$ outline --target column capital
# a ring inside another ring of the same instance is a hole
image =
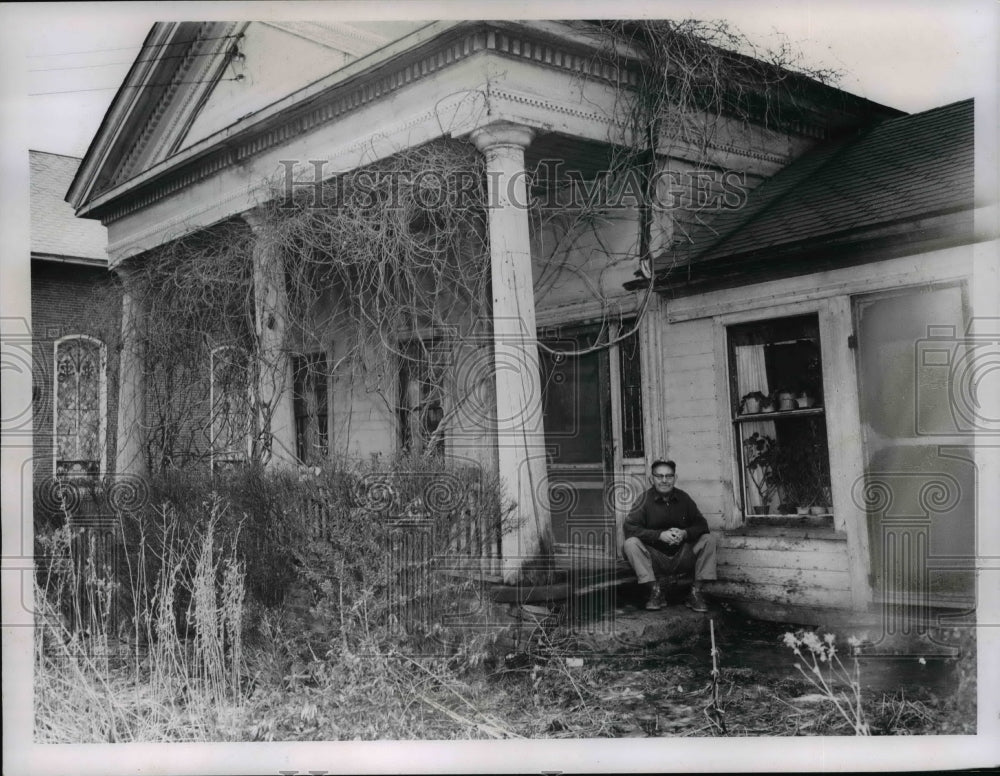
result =
[[[530,144],[535,134],[535,130],[528,126],[506,121],[499,121],[472,131],[471,138],[479,150],[484,153],[491,149],[503,147],[515,147],[523,150]]]
[[[251,229],[255,234],[259,233],[264,223],[264,217],[258,209],[254,208],[240,213],[240,218],[249,225]]]
[[[133,256],[122,259],[112,267],[108,268],[121,282],[126,282],[138,275],[141,270],[139,263],[142,260],[137,256]]]

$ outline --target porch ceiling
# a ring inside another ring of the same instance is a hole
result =
[[[596,142],[555,132],[551,132],[536,137],[525,153],[526,168],[530,171],[538,170],[542,176],[547,171],[551,174],[579,173],[584,179],[590,179],[609,167],[614,148],[611,144]],[[540,177],[535,184],[540,184],[547,179]]]

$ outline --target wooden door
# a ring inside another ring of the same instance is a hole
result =
[[[550,499],[554,537],[557,543],[607,548],[609,537],[613,545],[615,523],[613,514],[607,505],[607,495],[613,476],[613,453],[609,356],[606,348],[589,353],[577,354],[593,345],[598,332],[593,328],[549,330],[541,340],[540,354],[543,408],[547,451]]]

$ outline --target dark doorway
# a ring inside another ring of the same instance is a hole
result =
[[[613,478],[613,455],[609,352],[607,348],[575,355],[593,346],[601,331],[597,328],[561,327],[540,333],[540,361],[552,523],[555,542],[574,545],[606,546],[609,539],[613,542],[615,524],[613,511],[607,507],[607,493]]]

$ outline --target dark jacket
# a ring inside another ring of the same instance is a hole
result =
[[[675,488],[667,495],[658,494],[654,488],[650,488],[640,498],[630,512],[623,525],[623,529],[625,538],[637,537],[645,544],[669,555],[676,553],[682,545],[667,545],[659,539],[659,533],[670,528],[681,528],[687,531],[685,542],[693,543],[710,531],[707,522],[690,496],[682,490]]]

